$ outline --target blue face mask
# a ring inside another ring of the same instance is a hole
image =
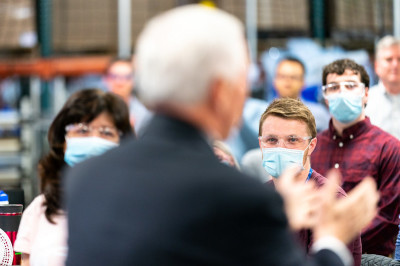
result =
[[[333,117],[342,123],[348,123],[353,121],[357,119],[361,115],[362,109],[362,104],[363,106],[362,100],[363,96],[361,95],[359,96],[351,94],[345,94],[341,93],[335,96],[328,97],[329,106],[329,110]]]
[[[263,148],[263,167],[272,177],[277,178],[283,173],[283,171],[292,166],[300,166],[304,170],[303,163],[304,153],[307,149],[311,142],[310,142],[305,150],[300,150],[281,148]]]
[[[72,166],[85,160],[91,157],[100,155],[109,150],[113,148],[118,146],[118,144],[98,137],[76,137],[72,138],[66,138],[66,143],[67,147],[64,156],[64,160],[68,165]]]

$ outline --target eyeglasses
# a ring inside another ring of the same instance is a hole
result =
[[[260,136],[259,138],[260,144],[262,148],[272,148],[279,147],[282,142],[286,148],[294,149],[301,148],[303,147],[304,143],[308,140],[312,139],[312,137],[310,136],[304,137],[300,137],[295,135],[291,135],[280,138],[276,136],[272,135],[269,135],[265,136]]]
[[[343,87],[346,91],[356,95],[360,95],[364,92],[365,86],[363,83],[359,83],[350,81],[344,81],[346,82],[332,83],[322,86],[323,93],[324,97],[327,97],[333,95],[339,94],[342,90]]]
[[[94,129],[95,130],[96,130],[101,138],[103,138],[111,141],[118,142],[120,137],[122,133],[115,128],[116,127],[100,126],[96,127],[90,126],[84,123],[79,123],[77,124],[71,124],[66,126],[65,129],[69,136],[74,137],[86,137],[93,136]]]
[[[132,74],[128,74],[122,75],[120,74],[108,73],[107,76],[110,79],[114,80],[131,81],[133,79]]]

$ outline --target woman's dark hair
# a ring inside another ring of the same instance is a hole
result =
[[[129,111],[125,102],[119,97],[111,93],[102,91],[97,89],[86,89],[77,92],[71,95],[53,121],[48,131],[49,153],[41,159],[38,166],[38,170],[40,181],[40,188],[45,198],[44,206],[46,206],[45,215],[49,222],[54,223],[52,216],[58,213],[61,208],[61,198],[62,194],[60,177],[62,169],[65,166],[64,157],[65,137],[66,133],[65,127],[70,124],[84,122],[89,123],[102,113],[105,112],[110,115],[116,127],[121,133],[123,138],[129,135],[133,135],[133,130],[129,118]]]

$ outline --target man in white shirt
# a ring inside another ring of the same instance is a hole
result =
[[[370,117],[371,123],[381,128],[396,137],[400,139],[400,125],[399,121],[400,113],[400,40],[392,36],[386,36],[379,41],[376,48],[375,71],[380,80],[378,84],[370,88],[369,95],[369,99],[365,111],[366,111],[366,115]]]

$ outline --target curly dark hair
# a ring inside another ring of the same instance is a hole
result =
[[[347,70],[351,70],[355,74],[359,74],[361,78],[361,82],[364,83],[365,87],[369,87],[369,83],[370,81],[369,76],[364,67],[363,66],[358,64],[354,61],[350,59],[341,59],[333,62],[329,64],[324,67],[323,72],[322,79],[323,85],[326,85],[326,82],[328,74],[336,74],[341,75]]]
[[[45,216],[49,222],[54,223],[52,219],[53,215],[58,214],[62,207],[61,202],[62,193],[61,180],[61,174],[62,170],[66,164],[64,160],[64,154],[65,138],[66,132],[65,127],[70,124],[84,122],[90,122],[103,112],[105,112],[110,115],[116,127],[122,134],[121,138],[125,138],[126,136],[133,135],[133,130],[129,118],[129,111],[125,102],[114,94],[97,89],[86,89],[77,92],[71,95],[53,121],[48,131],[49,153],[41,159],[38,166],[38,170],[40,181],[40,188],[45,198],[44,206],[46,207]]]

